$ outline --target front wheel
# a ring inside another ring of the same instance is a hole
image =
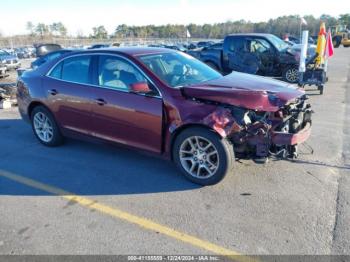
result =
[[[235,160],[234,155],[233,147],[227,139],[219,137],[215,132],[204,128],[197,127],[187,129],[180,133],[176,139],[173,148],[173,158],[175,163],[185,176],[186,177],[193,182],[202,185],[212,185],[218,183],[233,169],[233,164]]]
[[[290,83],[297,83],[299,79],[299,72],[297,67],[295,66],[288,66],[283,70],[282,75],[283,80]]]

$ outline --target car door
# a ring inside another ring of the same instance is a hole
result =
[[[46,87],[47,95],[47,104],[53,113],[60,126],[67,129],[85,134],[91,134],[91,117],[92,103],[94,98],[93,93],[94,88],[91,84],[92,79],[91,74],[91,66],[92,56],[88,55],[80,55],[67,58],[55,66],[43,80],[43,86]]]
[[[161,152],[162,132],[162,115],[163,104],[158,91],[148,78],[132,63],[123,57],[111,55],[101,55],[96,63],[96,83],[100,88],[96,88],[94,93],[96,103],[93,104],[92,109],[94,136],[116,142],[155,152]],[[153,96],[134,93],[130,92],[130,85],[138,82],[147,82],[150,87],[155,91]]]
[[[260,67],[259,68],[259,74],[269,76],[274,75],[275,73],[276,64],[277,64],[276,52],[274,48],[268,41],[264,39],[259,37],[260,38],[255,38],[251,40],[250,45],[250,52],[256,55],[256,56],[259,60]]]
[[[238,38],[233,38],[228,50],[228,65],[231,70],[245,73],[256,74],[259,69],[259,62],[256,56],[250,52],[250,47],[251,39],[244,37],[236,37]]]

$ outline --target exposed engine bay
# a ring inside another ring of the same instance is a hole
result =
[[[231,105],[220,105],[218,109],[204,120],[205,123],[212,125],[213,129],[225,136],[232,142],[235,152],[239,155],[249,155],[255,158],[266,158],[271,155],[283,158],[296,158],[298,154],[297,149],[298,144],[302,143],[309,137],[311,126],[311,116],[313,112],[311,109],[311,105],[307,103],[307,96],[304,95],[282,107],[278,111],[272,112],[265,112],[247,109]],[[211,103],[212,102],[202,100],[201,102]]]

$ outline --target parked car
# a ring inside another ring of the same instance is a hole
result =
[[[181,52],[160,48],[119,48],[107,50],[90,50],[71,53],[44,64],[36,70],[24,72],[17,84],[17,95],[19,110],[23,119],[31,123],[35,135],[40,142],[47,146],[57,146],[62,144],[65,137],[88,137],[119,143],[158,154],[173,160],[186,177],[196,183],[204,185],[216,184],[233,169],[236,154],[244,154],[257,160],[266,160],[269,155],[276,154],[292,157],[297,155],[297,145],[307,140],[311,131],[311,108],[303,91],[283,82],[237,72],[224,76],[193,57]]]
[[[19,59],[24,59],[32,57],[30,55],[30,54],[27,49],[22,47],[23,48],[15,48],[14,51],[16,55]]]
[[[288,36],[288,38],[287,42],[294,44],[301,44],[301,39],[297,37],[293,36]],[[314,39],[311,37],[308,38],[308,43],[311,44],[315,44],[317,41],[317,39],[315,43]]]
[[[228,36],[224,39],[223,48],[213,48],[207,47],[195,54],[190,54],[201,60],[213,68],[225,74],[235,71],[265,76],[282,77],[286,82],[295,83],[298,81],[298,70],[300,53],[289,45],[279,38],[271,34],[234,34]]]
[[[210,41],[201,41],[197,43],[197,48],[201,48],[208,47],[214,44],[216,42]]]
[[[149,45],[148,46],[148,47],[161,48],[165,48],[165,45],[163,44],[151,44]]]
[[[59,49],[61,50],[54,51],[47,54],[38,58],[31,63],[31,68],[34,69],[38,68],[40,66],[45,63],[49,61],[51,61],[61,56],[70,52],[77,51],[77,49]]]
[[[205,47],[200,49],[188,50],[186,53],[198,59],[201,59],[201,57],[207,57],[213,55],[211,54],[215,54],[215,56],[217,52],[221,53],[223,49],[223,42],[218,42],[220,43],[216,43],[208,47]],[[212,62],[207,61],[207,65],[208,65],[214,69],[217,69],[216,65],[211,63]]]
[[[35,46],[35,49],[36,57],[40,58],[40,57],[44,56],[49,53],[54,51],[61,50],[62,48],[61,46],[57,44],[47,43],[45,44],[40,44]]]
[[[93,49],[106,48],[111,46],[107,44],[106,44],[95,44],[91,46],[87,49]]]
[[[14,55],[12,55],[7,52],[3,50],[0,50],[0,62],[6,66],[7,70],[16,69],[18,69],[21,65],[21,64],[18,58]]]
[[[6,76],[6,74],[7,68],[5,64],[0,61],[0,77],[2,78]]]
[[[192,42],[191,43],[185,44],[184,47],[188,50],[192,50],[198,48],[196,43]]]
[[[175,50],[184,52],[185,50],[186,52],[186,48],[184,46],[180,45],[165,45],[164,47],[166,48]]]

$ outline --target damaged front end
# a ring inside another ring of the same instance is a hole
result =
[[[232,105],[221,105],[211,114],[204,119],[204,123],[211,126],[215,130],[222,136],[227,138],[233,143],[235,152],[239,155],[251,156],[255,159],[261,159],[266,160],[271,155],[283,158],[297,158],[297,146],[307,140],[311,132],[311,118],[312,112],[310,104],[307,103],[307,97],[304,95],[281,107],[276,111],[262,111],[244,108]]]

